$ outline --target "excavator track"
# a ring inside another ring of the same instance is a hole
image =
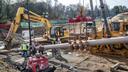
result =
[[[78,50],[82,49],[86,49],[87,51],[91,51],[89,52],[95,55],[99,55],[112,56],[119,57],[117,56],[122,57],[128,57],[128,49],[127,45],[128,47],[127,43],[124,42],[126,41],[124,41],[121,39],[119,40],[123,41],[122,43],[118,43],[118,42],[113,44],[109,43],[111,44],[104,44],[106,43],[98,45],[96,44],[91,46],[91,45],[88,45],[89,40],[86,45],[86,43],[83,42],[85,41],[81,42],[79,40],[75,41],[72,41],[71,46],[72,50],[78,51]],[[98,43],[102,41],[102,38],[101,40],[98,40],[94,43]],[[117,39],[112,40],[114,39],[110,39],[111,41],[115,41]],[[91,44],[91,40],[90,39],[90,44]]]
[[[125,48],[125,47],[121,49],[120,50],[116,49],[113,50],[114,49],[110,47],[111,49],[111,50],[107,49],[109,48],[103,47],[100,49],[96,47],[92,47],[89,49],[90,53],[91,53],[95,55],[101,55],[108,56],[121,57],[128,57],[128,49]]]

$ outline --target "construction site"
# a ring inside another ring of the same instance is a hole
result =
[[[122,0],[115,0],[111,1],[103,0],[70,0],[73,2],[69,5],[64,4],[64,2],[71,3],[66,0],[65,1],[59,0],[23,0],[19,1],[11,0],[2,0],[0,3],[0,72],[128,72],[128,35],[128,9],[126,4],[128,1],[120,2]],[[75,2],[78,4],[71,4]]]

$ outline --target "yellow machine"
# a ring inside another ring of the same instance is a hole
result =
[[[106,27],[105,26],[107,25],[103,24],[105,22],[102,22],[102,24],[100,24],[101,26],[96,27],[96,36],[94,32],[93,34],[93,31],[90,31],[88,34],[88,30],[90,30],[89,28],[95,29],[94,28],[95,25],[92,23],[87,24],[89,23],[84,24],[86,25],[84,29],[85,29],[85,33],[87,34],[81,36],[83,36],[88,37],[85,39],[88,39],[88,40],[80,39],[80,41],[78,41],[79,42],[82,40],[86,41],[90,41],[89,40],[90,39],[92,39],[93,42],[93,40],[96,41],[98,39],[106,40],[103,38],[107,38],[109,34],[108,35],[108,30],[111,31],[110,32],[110,37],[117,37],[124,36],[128,35],[128,18],[127,20],[123,19],[121,20],[119,19],[115,21],[113,20],[108,21],[108,29],[107,31]],[[109,43],[98,45],[98,44],[94,46],[92,46],[90,45],[89,47],[88,43],[85,43],[86,46],[84,47],[86,48],[93,54],[108,55],[124,56],[126,57],[127,56],[128,58],[128,45],[125,43],[121,44],[123,43],[119,43],[113,44],[114,43]],[[80,10],[80,15],[83,15],[83,11],[82,6]],[[128,16],[128,12],[126,15],[120,17]],[[73,44],[75,44],[75,42],[77,42],[75,39]],[[104,40],[103,42],[105,42]],[[79,44],[81,43],[77,43]],[[77,49],[79,49],[78,47]]]
[[[56,37],[57,36],[63,39],[67,37],[68,37],[68,31],[64,30],[63,27],[59,26],[52,26],[49,21],[49,20],[31,11],[29,11],[29,15],[30,18],[28,18],[28,14],[26,14],[28,11],[28,10],[23,7],[19,7],[17,11],[17,13],[15,19],[11,25],[10,29],[7,36],[5,40],[8,44],[6,45],[10,44],[11,41],[14,36],[13,37],[14,32],[15,34],[17,30],[20,25],[21,19],[28,20],[30,19],[30,21],[37,22],[42,22],[40,23],[45,24],[46,32],[49,38],[52,39]]]
[[[90,48],[91,53],[96,54],[98,54],[105,55],[103,54],[108,55],[112,55],[123,56],[128,57],[128,44],[124,43],[124,44],[117,43],[119,44],[113,44],[99,45],[95,46]],[[109,19],[109,24],[108,24],[110,32],[111,37],[115,37],[126,36],[128,35],[128,20],[127,19],[119,20],[119,19],[115,21],[111,19],[110,21]],[[98,39],[103,38],[102,34],[103,36],[102,32],[103,34],[103,30],[98,32],[97,33],[98,38],[97,36]],[[105,31],[104,35],[106,36],[107,35]]]

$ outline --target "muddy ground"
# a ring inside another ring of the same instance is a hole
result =
[[[64,61],[59,61],[53,58],[49,60],[51,60],[66,64],[70,66],[75,67],[77,68],[78,72],[96,72],[96,70],[101,70],[103,72],[110,72],[110,67],[116,64],[117,63],[121,63],[125,65],[128,65],[128,61],[127,63],[128,59],[126,58],[118,57],[102,56],[93,55],[89,53],[73,52],[69,54],[64,54],[62,51],[62,56],[69,61],[67,62],[69,63],[62,62]],[[19,72],[19,71],[15,69],[15,68],[3,61],[4,60],[2,59],[7,57],[4,55],[0,55],[0,72]],[[23,61],[21,56],[19,54],[15,53],[10,53],[12,54],[9,54],[12,58],[13,61],[21,62]],[[54,72],[72,72],[64,68],[58,67],[56,71]],[[122,72],[128,72],[126,71],[119,71]]]

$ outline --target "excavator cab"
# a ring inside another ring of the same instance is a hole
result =
[[[120,28],[120,23],[118,22],[112,22],[111,27],[112,25],[112,31],[114,31],[119,32]]]
[[[60,37],[64,37],[64,31],[63,27],[59,26],[53,26],[52,28],[51,26],[50,33],[50,37],[53,38]]]
[[[125,30],[124,27],[125,29],[125,22],[121,21],[117,22],[112,22],[110,25],[111,33],[113,37],[115,37],[120,36],[124,34]]]

